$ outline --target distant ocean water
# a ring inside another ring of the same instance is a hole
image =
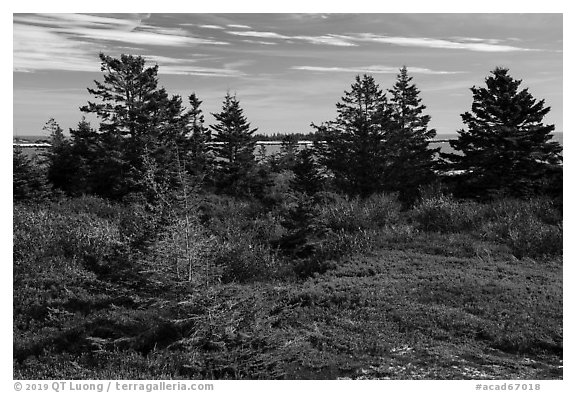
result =
[[[440,147],[442,153],[454,153],[454,148],[453,150],[448,142],[431,142],[431,147]],[[434,139],[442,140],[451,139],[458,139],[458,133],[450,133],[448,134],[437,134]],[[552,140],[557,141],[563,146],[563,132],[554,132]]]

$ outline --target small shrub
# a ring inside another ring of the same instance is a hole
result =
[[[528,200],[522,200],[506,199],[492,202],[484,208],[487,218],[482,226],[480,231],[483,237],[509,246],[514,256],[518,258],[529,257],[555,256],[562,255],[563,230],[562,225],[562,214],[551,199],[543,198],[536,198]]]
[[[518,259],[524,257],[556,256],[562,254],[562,213],[553,200],[546,198],[535,198],[528,200],[506,199],[492,201],[485,204],[469,201],[456,201],[446,195],[435,194],[426,197],[414,208],[412,216],[418,228],[429,232],[452,233],[469,233],[478,238],[507,245]]]
[[[294,173],[289,170],[284,170],[279,173],[271,173],[271,178],[270,185],[265,187],[264,194],[262,198],[263,202],[268,206],[279,206],[289,195],[292,191],[291,185],[294,178]]]
[[[276,267],[274,252],[266,245],[256,243],[252,244],[245,238],[240,237],[235,240],[230,240],[218,245],[212,256],[215,265],[222,270],[221,277],[222,282],[248,282],[262,280],[271,277]]]
[[[402,221],[401,205],[394,195],[378,194],[365,199],[356,198],[349,199],[333,194],[310,196],[303,194],[294,194],[291,203],[287,203],[283,212],[284,218],[283,224],[286,229],[286,234],[278,240],[277,244],[284,254],[295,260],[294,265],[295,272],[300,276],[306,277],[316,273],[322,273],[335,266],[335,262],[346,256],[367,252],[389,242],[395,242],[409,234],[411,230]]]
[[[320,212],[320,216],[327,227],[335,231],[343,230],[349,232],[353,232],[361,230],[377,229],[389,225],[395,224],[400,221],[402,204],[397,200],[396,195],[380,194],[375,194],[366,199],[356,198],[352,199],[338,198],[332,203],[322,206]]]
[[[225,234],[230,227],[244,227],[249,226],[252,220],[261,215],[262,207],[256,202],[242,200],[228,196],[212,195],[206,195],[200,204],[199,209],[199,216],[200,222],[208,228],[215,234]]]
[[[481,213],[482,209],[478,203],[469,201],[457,201],[449,196],[438,194],[421,200],[419,204],[414,207],[412,216],[419,229],[426,231],[435,232],[450,233],[468,231],[472,231],[480,226],[483,218]]]
[[[352,233],[346,232],[342,230],[337,232],[329,232],[324,240],[320,244],[316,256],[323,259],[339,259],[346,256],[370,251],[377,243],[379,233],[376,231],[362,229]]]
[[[210,234],[208,230],[199,224],[196,217],[192,216],[187,220],[183,217],[177,217],[164,231],[152,249],[153,256],[150,265],[150,271],[155,272],[159,279],[191,282],[197,285],[211,284],[220,279],[220,274],[216,270],[212,256],[218,246],[216,236]]]
[[[118,228],[112,223],[85,213],[67,215],[49,210],[38,209],[30,210],[23,208],[15,208],[14,215],[14,238],[15,256],[61,256],[71,259],[83,260],[88,257],[98,259],[105,259],[120,242]]]
[[[527,217],[529,216],[544,224],[551,225],[562,224],[562,215],[561,206],[558,206],[552,199],[546,198],[534,198],[527,200],[505,199],[494,201],[485,207],[487,217],[495,222],[503,218],[506,220],[512,217],[523,216]]]
[[[62,214],[87,214],[104,219],[113,220],[119,217],[122,212],[124,207],[118,204],[116,204],[102,198],[91,196],[82,196],[75,198],[68,198],[60,200],[59,203],[51,205],[52,211]]]
[[[146,210],[145,206],[138,204],[131,204],[123,208],[120,213],[118,219],[119,232],[122,239],[133,248],[144,251],[153,244],[159,234],[161,227],[160,222],[161,218],[153,213]]]
[[[258,211],[258,203],[240,200],[224,196],[207,196],[201,204],[198,212],[190,212],[187,219],[180,212],[166,228],[155,248],[154,266],[151,268],[169,274],[180,281],[184,280],[212,284],[219,281],[228,282],[243,282],[260,280],[271,276],[276,268],[276,255],[269,243],[282,236],[284,229],[280,224],[279,217],[270,212]]]
[[[312,257],[305,259],[296,259],[292,261],[292,268],[294,272],[298,277],[302,278],[306,278],[314,276],[317,274],[322,274],[328,271],[337,267],[336,261],[323,259],[321,258]]]
[[[554,257],[563,255],[563,232],[562,225],[552,226],[545,226],[541,225],[532,225],[524,226],[517,230],[510,233],[510,237],[507,242],[510,246],[514,255],[519,258],[526,256],[535,258],[543,256]]]
[[[534,258],[547,256],[550,257],[561,256],[563,252],[563,233],[562,224],[552,225],[544,224],[533,215],[509,214],[503,216],[497,221],[492,221],[485,224],[482,230],[488,238],[505,244],[509,246],[514,256],[518,258],[530,257]]]

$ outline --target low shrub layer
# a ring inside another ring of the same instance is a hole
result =
[[[546,257],[554,257],[562,255],[562,213],[551,199],[543,198],[535,198],[528,200],[500,200],[485,204],[469,201],[458,201],[442,194],[432,196],[421,201],[414,209],[412,216],[417,228],[429,232],[454,233],[469,233],[478,238],[508,245],[516,258],[529,257],[533,258]]]
[[[562,376],[556,364],[562,355],[561,209],[545,198],[526,201],[503,200],[487,204],[456,201],[446,196],[426,199],[412,210],[404,211],[393,196],[381,195],[363,200],[327,195],[307,196],[293,193],[274,208],[226,197],[196,197],[184,208],[154,210],[144,204],[112,204],[96,198],[83,198],[36,205],[14,205],[14,374],[16,378],[146,378],[237,379],[369,377],[380,378],[459,378],[469,365],[450,356],[476,358],[472,363],[483,371],[470,377],[523,377],[546,378]],[[517,366],[517,358],[538,358],[542,365]],[[496,363],[500,371],[482,366]]]

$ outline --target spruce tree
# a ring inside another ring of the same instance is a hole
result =
[[[391,110],[390,123],[387,133],[386,151],[391,165],[387,169],[386,188],[400,193],[400,198],[406,202],[410,203],[414,201],[418,195],[418,189],[422,186],[431,182],[434,177],[435,158],[440,149],[429,149],[429,141],[435,137],[436,131],[428,127],[430,116],[423,113],[426,108],[422,103],[419,90],[413,82],[405,66],[400,69],[395,85],[387,91],[390,93],[389,106]]]
[[[99,144],[104,154],[99,156],[94,164],[99,170],[95,177],[94,191],[101,196],[113,198],[121,198],[133,190],[138,181],[134,178],[135,168],[140,168],[145,144],[144,139],[152,124],[150,116],[155,110],[155,106],[157,90],[157,66],[146,68],[144,59],[139,56],[123,55],[118,59],[100,53],[100,59],[104,82],[93,80],[97,88],[88,88],[88,92],[94,96],[100,102],[91,102],[80,108],[83,112],[96,114],[100,121],[99,134]]]
[[[68,194],[72,188],[73,182],[72,178],[75,170],[71,153],[71,148],[70,141],[64,135],[63,130],[55,120],[51,117],[42,129],[49,134],[50,147],[44,155],[47,162],[47,175],[48,181],[52,184],[54,188],[58,189]]]
[[[100,158],[107,153],[101,149],[98,132],[92,128],[90,123],[83,116],[75,129],[70,128],[71,142],[71,153],[74,164],[74,170],[71,193],[73,195],[92,194],[97,187],[99,180],[99,175],[104,170],[96,165],[100,162]]]
[[[218,143],[214,149],[217,167],[216,180],[218,188],[224,192],[239,195],[252,194],[254,169],[256,162],[254,153],[256,142],[252,135],[257,129],[252,129],[244,114],[239,102],[235,96],[227,93],[224,100],[221,112],[212,114],[218,122],[210,126],[214,133],[214,142]]]
[[[160,89],[160,105],[159,112],[155,121],[160,122],[153,127],[157,130],[157,135],[153,132],[149,134],[145,145],[143,154],[148,156],[148,160],[153,160],[157,167],[156,176],[156,181],[163,184],[168,189],[181,188],[180,179],[181,171],[185,171],[189,167],[188,163],[189,159],[188,155],[192,147],[191,131],[188,126],[191,113],[186,111],[183,105],[181,97],[176,95],[169,98],[164,89]]]
[[[451,165],[451,169],[463,172],[459,177],[459,195],[478,198],[491,198],[497,196],[527,197],[545,191],[551,177],[561,174],[562,148],[558,142],[551,141],[555,125],[545,125],[542,121],[551,108],[545,106],[544,100],[537,101],[527,89],[519,89],[522,81],[514,79],[508,74],[508,69],[498,67],[485,79],[486,87],[472,87],[473,102],[471,111],[460,115],[467,128],[458,131],[459,137],[450,143],[457,153],[442,155]]]
[[[293,168],[296,163],[296,157],[298,153],[298,138],[294,135],[288,134],[283,137],[281,142],[280,151],[277,155],[276,160],[277,171],[288,170],[293,170]]]
[[[99,103],[90,102],[81,108],[82,112],[95,113],[101,120],[101,131],[128,137],[134,140],[150,132],[151,118],[158,110],[158,66],[145,67],[145,61],[141,56],[123,55],[118,59],[100,53],[100,58],[104,81],[94,81],[96,88],[88,88],[88,92],[100,100]]]
[[[89,93],[97,98],[99,102],[91,102],[80,108],[83,112],[96,114],[100,120],[99,143],[103,153],[98,159],[98,167],[102,170],[98,173],[99,181],[93,190],[104,197],[121,198],[131,192],[143,192],[143,179],[147,174],[146,159],[153,159],[158,166],[157,177],[172,185],[177,184],[174,166],[176,150],[186,150],[186,127],[187,119],[182,106],[181,98],[177,96],[169,97],[165,89],[158,87],[158,66],[147,67],[142,56],[121,55],[119,59],[100,54],[103,81],[94,81],[96,88],[88,88]]]
[[[37,201],[45,199],[49,196],[51,191],[46,176],[39,163],[35,160],[31,159],[24,153],[20,147],[14,147],[13,152],[13,201]]]
[[[194,177],[208,180],[212,177],[213,163],[212,150],[210,145],[211,135],[211,130],[204,125],[205,121],[203,113],[200,107],[202,103],[198,98],[194,92],[189,97],[190,108],[188,112],[188,122],[190,143],[190,147],[188,151],[187,162],[187,170]]]
[[[323,190],[324,186],[324,179],[315,160],[313,149],[305,148],[297,153],[295,157],[295,162],[292,168],[294,175],[294,177],[291,182],[292,188],[296,191],[311,196]]]
[[[317,130],[317,140],[314,146],[320,163],[328,169],[333,175],[334,184],[338,190],[350,195],[359,195],[365,197],[375,192],[384,191],[386,183],[385,179],[386,169],[388,164],[384,144],[390,115],[385,94],[379,87],[372,76],[366,75],[357,75],[350,91],[346,91],[340,102],[336,104],[338,114],[336,120],[323,123],[319,126],[312,124]]]

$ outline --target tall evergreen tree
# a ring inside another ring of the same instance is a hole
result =
[[[561,175],[562,148],[558,142],[551,141],[554,125],[546,125],[542,122],[545,115],[550,111],[550,107],[545,107],[544,100],[537,101],[526,88],[520,90],[521,80],[512,79],[507,69],[498,67],[485,79],[486,87],[472,87],[473,101],[471,112],[466,112],[460,116],[467,127],[458,131],[459,137],[450,144],[458,152],[454,154],[443,154],[453,169],[463,171],[459,178],[459,191],[461,195],[482,198],[488,198],[500,195],[526,197],[545,190],[551,177]]]
[[[190,113],[184,109],[181,96],[173,96],[169,99],[164,89],[161,89],[162,98],[160,102],[161,108],[158,114],[157,137],[153,133],[149,135],[147,143],[145,145],[143,154],[148,156],[147,160],[153,160],[157,167],[156,176],[156,181],[162,183],[169,189],[180,188],[181,178],[181,170],[185,172],[188,167],[188,154],[192,148],[192,141],[188,125],[189,123]],[[144,168],[145,171],[150,168]]]
[[[158,66],[145,67],[145,61],[141,56],[123,55],[118,59],[100,53],[100,58],[104,81],[94,81],[96,88],[88,88],[88,92],[98,98],[101,102],[97,103],[91,102],[81,108],[82,112],[95,113],[101,120],[100,128],[102,132],[117,134],[121,136],[128,136],[135,140],[150,132],[150,127],[153,122],[151,117],[158,112],[158,80],[157,76]]]
[[[385,176],[388,163],[384,146],[390,113],[387,107],[387,98],[372,76],[366,75],[357,75],[350,91],[346,91],[340,102],[336,104],[338,114],[336,120],[323,123],[319,126],[312,124],[317,130],[318,140],[315,144],[315,151],[319,158],[319,162],[332,172],[336,188],[348,194],[353,195],[367,196],[375,192],[384,191],[386,182]]]
[[[388,189],[400,192],[401,199],[412,203],[417,196],[419,187],[431,182],[434,177],[435,157],[440,149],[431,149],[428,142],[435,137],[437,131],[428,127],[430,116],[423,113],[426,108],[422,103],[419,89],[412,82],[412,78],[408,74],[407,68],[403,66],[392,89],[387,89],[390,94],[389,106],[391,110],[391,123],[387,135],[387,151],[391,164],[389,168],[386,181]]]
[[[190,174],[197,178],[212,178],[213,163],[212,150],[210,145],[211,135],[211,130],[204,125],[205,121],[203,113],[200,107],[202,103],[198,98],[194,92],[189,97],[190,108],[188,112],[188,121],[190,144],[190,148],[188,151],[187,168]]]
[[[158,66],[146,67],[144,59],[140,56],[123,55],[118,59],[100,53],[101,67],[104,78],[103,82],[95,81],[96,88],[88,88],[89,92],[97,98],[100,102],[91,102],[80,108],[83,112],[96,114],[100,118],[99,142],[104,154],[98,158],[98,167],[103,170],[99,174],[99,183],[95,189],[98,194],[108,197],[119,198],[132,191],[141,191],[146,169],[146,160],[150,158],[158,162],[158,178],[174,183],[173,165],[177,145],[184,151],[187,118],[184,113],[180,97],[176,96],[170,98],[164,88],[158,88]]]
[[[100,157],[106,153],[101,147],[98,132],[92,128],[90,123],[83,116],[75,129],[70,128],[71,142],[71,153],[74,164],[74,171],[72,183],[73,185],[71,192],[72,195],[90,194],[94,193],[98,183],[100,174],[104,168],[97,168]]]
[[[55,120],[51,118],[42,129],[49,134],[50,147],[44,155],[47,161],[47,176],[48,180],[55,188],[63,191],[68,194],[72,186],[72,179],[74,171],[74,167],[71,152],[70,141],[64,135],[63,130]]]
[[[244,114],[239,102],[235,96],[227,93],[224,100],[221,112],[212,114],[218,122],[210,127],[215,132],[213,141],[218,143],[214,149],[217,162],[217,181],[219,188],[223,191],[235,194],[252,194],[251,178],[256,162],[254,153],[256,142],[252,136],[257,129],[252,129]]]
[[[96,88],[88,88],[88,92],[97,98],[100,102],[91,102],[80,108],[83,112],[96,114],[100,121],[100,130],[99,141],[101,149],[105,154],[98,156],[94,164],[99,170],[95,179],[94,191],[101,196],[116,198],[121,198],[133,189],[136,180],[132,179],[134,168],[140,167],[140,161],[144,147],[144,138],[151,125],[150,116],[154,111],[155,97],[157,93],[157,74],[158,66],[146,68],[144,58],[127,55],[123,55],[118,59],[100,53],[100,57],[103,76],[103,82],[95,80]]]

